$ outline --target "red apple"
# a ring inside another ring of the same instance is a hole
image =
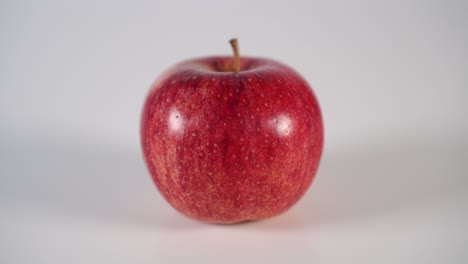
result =
[[[142,115],[141,130],[141,141],[146,164],[158,189],[169,203],[184,215],[204,222],[215,223],[231,223],[268,218],[280,214],[297,202],[310,186],[319,164],[323,146],[323,123],[317,100],[308,84],[300,75],[286,65],[270,59],[249,57],[238,58],[237,48],[234,42],[235,57],[207,57],[184,61],[172,67],[155,82],[148,94]]]

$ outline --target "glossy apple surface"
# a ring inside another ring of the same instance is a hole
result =
[[[319,164],[323,146],[323,124],[318,102],[307,82],[293,70],[283,64],[267,59],[245,57],[240,60],[241,72],[231,72],[232,57],[206,57],[187,61],[177,64],[162,75],[153,85],[146,99],[142,115],[141,130],[141,141],[146,164],[158,189],[169,203],[184,215],[204,222],[215,223],[232,223],[266,218],[280,214],[297,202],[310,186]]]

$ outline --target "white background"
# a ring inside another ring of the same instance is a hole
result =
[[[255,1],[251,0],[215,1],[10,1],[0,2],[0,263],[227,263],[467,263],[468,181],[468,122],[466,102],[468,94],[468,5],[463,1]],[[228,226],[203,224],[182,217],[163,200],[152,183],[142,160],[139,143],[139,121],[142,104],[150,84],[164,69],[181,60],[204,55],[231,54],[228,39],[232,37],[239,37],[242,54],[275,58],[297,69],[312,85],[322,107],[326,132],[325,152],[316,180],[304,198],[287,213],[266,221]]]

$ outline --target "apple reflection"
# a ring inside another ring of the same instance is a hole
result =
[[[275,131],[277,135],[281,137],[285,137],[290,135],[293,129],[293,126],[291,118],[287,115],[285,114],[281,114],[276,117],[272,118],[269,123]]]
[[[177,134],[181,134],[182,133],[184,129],[185,123],[184,117],[182,115],[177,109],[174,108],[170,110],[170,111],[168,119],[168,125],[170,132]]]

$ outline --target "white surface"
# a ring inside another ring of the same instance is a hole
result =
[[[0,263],[7,263],[220,263],[259,262],[272,263],[413,263],[467,263],[466,243],[468,215],[468,126],[466,102],[468,95],[468,32],[467,5],[462,1],[250,1],[238,0],[229,2],[215,1],[129,1],[125,3],[113,1],[3,1],[0,5],[0,132]],[[202,224],[181,217],[159,196],[144,166],[139,149],[139,113],[149,85],[161,71],[177,61],[195,56],[230,53],[227,40],[233,36],[239,36],[242,54],[271,57],[293,66],[311,83],[321,103],[325,121],[326,145],[322,163],[316,180],[303,200],[287,213],[266,221],[228,226]]]

